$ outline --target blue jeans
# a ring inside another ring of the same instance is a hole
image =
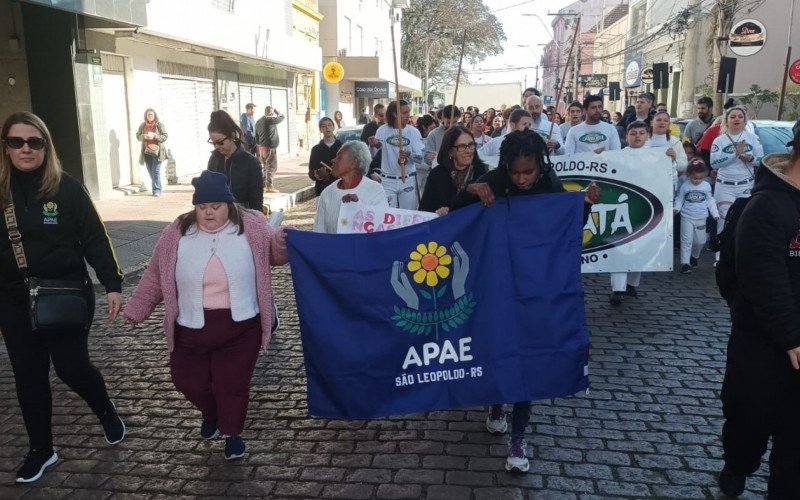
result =
[[[530,401],[525,402],[520,402],[514,403],[511,420],[511,437],[524,437],[526,428],[530,418],[530,410],[532,405]],[[499,403],[498,405],[493,405],[493,408],[502,407]]]
[[[154,194],[162,192],[161,178],[160,174],[161,170],[162,161],[159,160],[158,156],[146,154],[144,154],[144,158],[146,167],[152,183],[152,191]]]

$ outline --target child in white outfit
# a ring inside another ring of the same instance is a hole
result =
[[[680,232],[680,251],[681,273],[688,274],[692,272],[692,268],[697,267],[698,258],[707,239],[706,230],[706,223],[709,212],[715,220],[719,220],[719,212],[713,196],[710,184],[706,181],[707,169],[704,162],[697,157],[688,166],[686,172],[688,180],[681,185],[674,202],[674,214],[680,213],[681,217]]]

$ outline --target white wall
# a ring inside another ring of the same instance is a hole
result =
[[[188,9],[187,3],[174,0],[152,0],[147,4],[148,32],[167,34],[171,37],[266,59],[301,68],[316,70],[321,69],[321,52],[319,47],[300,37],[293,37],[291,26],[291,2],[280,0],[236,0],[234,13],[228,13],[211,6],[210,0],[193,1]]]

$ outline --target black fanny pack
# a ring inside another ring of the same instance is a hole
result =
[[[91,325],[90,320],[90,306],[86,281],[68,280],[47,280],[29,276],[27,262],[22,243],[22,237],[18,229],[13,203],[4,210],[6,225],[17,265],[22,273],[28,290],[28,306],[32,330],[36,332],[57,331],[80,331],[88,329]]]
[[[28,298],[31,326],[34,331],[48,331],[63,330],[67,331],[84,330],[89,329],[89,308],[86,282],[66,280],[46,280],[35,278],[29,278],[27,283],[29,293]]]

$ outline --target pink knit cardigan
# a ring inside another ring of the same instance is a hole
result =
[[[164,328],[169,351],[173,352],[175,327],[179,312],[178,305],[177,286],[175,277],[177,260],[178,244],[181,236],[178,219],[164,230],[155,248],[149,265],[142,277],[136,290],[125,306],[124,317],[138,324],[142,322],[150,316],[159,303],[164,302],[165,306]],[[244,234],[251,248],[254,258],[258,301],[262,328],[262,346],[265,350],[271,338],[272,312],[272,296],[270,266],[283,265],[288,262],[288,253],[285,243],[279,237],[280,231],[268,225],[266,220],[261,212],[250,210],[243,210]]]

